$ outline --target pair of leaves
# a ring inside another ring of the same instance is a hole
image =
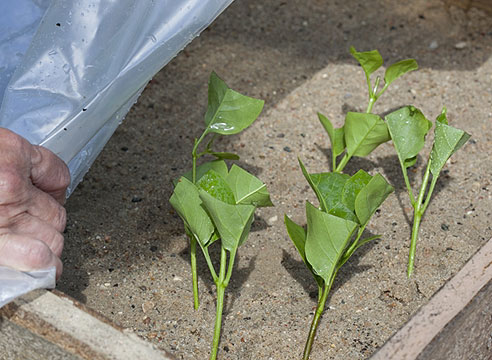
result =
[[[195,185],[190,181],[191,174],[187,173],[177,182],[170,200],[171,205],[175,208],[189,230],[203,247],[210,245],[214,237],[216,230],[220,236],[223,246],[230,251],[238,247],[246,238],[253,220],[254,210],[259,206],[272,206],[270,197],[265,185],[259,179],[234,164],[229,171],[224,161],[213,161],[202,165],[197,168],[197,181]]]
[[[375,50],[364,52],[357,52],[354,47],[350,47],[350,52],[355,59],[359,62],[364,71],[369,83],[370,75],[380,68],[383,64],[383,59],[379,52]],[[413,59],[405,59],[397,62],[391,65],[386,69],[384,77],[385,87],[386,87],[398,78],[408,72],[418,69],[417,62]]]
[[[309,174],[300,160],[299,160],[302,171],[308,182],[316,194],[320,203],[320,210],[309,203],[306,204],[307,230],[285,216],[285,223],[289,235],[304,262],[313,275],[319,286],[323,286],[323,282],[329,283],[336,270],[345,263],[353,252],[361,245],[366,242],[377,238],[377,236],[364,240],[349,251],[349,245],[354,232],[359,228],[364,228],[376,210],[393,190],[380,174],[372,176],[361,170],[352,177],[346,174],[332,173]]]
[[[299,160],[300,166],[304,176],[317,196],[322,211],[357,223],[362,226],[366,225],[370,218],[376,210],[384,201],[389,194],[394,190],[379,173],[374,176],[370,175],[363,170],[359,170],[356,174],[351,177],[349,175],[331,172],[324,173],[310,174],[307,171],[301,160]]]
[[[323,286],[324,283],[329,283],[340,259],[358,225],[354,222],[331,215],[318,209],[306,201],[307,230],[294,222],[285,214],[285,222],[288,233],[306,265],[311,272],[319,287]]]
[[[387,125],[401,164],[406,168],[415,164],[417,155],[425,144],[425,138],[433,123],[426,119],[421,111],[412,106],[406,106],[386,116]],[[470,137],[465,131],[449,126],[447,121],[445,108],[442,113],[437,117],[434,132],[435,136],[430,158],[431,160],[430,170],[433,175],[437,177],[447,161],[457,150],[463,146]]]
[[[216,152],[211,149],[213,142],[218,134],[225,135],[237,134],[252,124],[260,114],[264,105],[264,101],[243,95],[229,88],[227,84],[214,72],[212,72],[209,79],[208,88],[208,105],[205,120],[206,127],[202,136],[199,141],[195,141],[195,149],[199,143],[208,133],[214,133],[214,137],[209,141],[204,152],[199,155],[209,154],[215,157],[219,160],[239,160],[239,155],[227,152]]]
[[[321,123],[328,135],[332,146],[332,155],[335,157],[341,154],[346,150],[348,157],[356,156],[363,157],[371,153],[376,147],[390,139],[390,136],[386,125],[382,119],[377,115],[369,113],[348,112],[346,116],[344,126],[335,129],[328,118],[319,112],[318,117]]]

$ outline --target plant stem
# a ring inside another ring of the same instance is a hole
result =
[[[310,329],[307,341],[305,345],[303,356],[303,360],[308,360],[311,352],[312,345],[314,341],[321,316],[324,310],[325,304],[330,290],[334,279],[336,274],[336,271],[332,277],[330,283],[325,285],[323,292],[319,300],[313,320]]]
[[[413,272],[415,255],[416,249],[416,244],[418,239],[418,235],[421,219],[425,211],[425,206],[423,202],[429,179],[430,174],[430,170],[431,160],[429,159],[422,183],[417,200],[413,205],[414,209],[414,215],[409,255],[407,270],[407,277],[410,278]]]
[[[426,211],[427,207],[428,206],[432,196],[433,191],[437,181],[438,177],[433,175],[432,179],[431,184],[427,193],[426,199],[422,208],[422,213],[424,213]]]
[[[193,291],[194,305],[194,309],[197,310],[199,306],[198,285],[197,277],[196,254],[196,243],[197,241],[193,235],[190,230],[189,238],[190,236],[190,257],[192,276]],[[192,153],[192,181],[194,185],[196,182],[196,166],[197,154],[196,154],[198,146],[208,132],[204,131],[199,139],[195,139],[193,148]]]
[[[336,167],[337,169],[336,160],[335,150],[332,144],[332,171],[335,172]]]
[[[366,113],[371,113],[373,107],[376,100],[375,97],[371,97],[369,100],[368,106],[366,110]]]
[[[366,113],[371,113],[373,107],[378,98],[378,95],[376,95],[377,90],[379,86],[380,81],[380,77],[377,77],[375,82],[374,89],[369,91],[369,101],[368,106],[366,110]]]
[[[225,289],[227,285],[225,284],[226,264],[227,260],[227,256],[225,248],[222,245],[221,249],[221,253],[220,266],[219,276],[216,282],[217,299],[216,308],[216,315],[212,348],[209,360],[215,360],[217,356],[219,342],[220,340],[220,333],[221,329],[222,315],[224,300]]]
[[[412,207],[416,208],[415,207],[415,199],[409,180],[406,167],[405,168],[404,164],[400,161],[402,172],[407,190],[411,203]]]
[[[190,238],[190,254],[191,258],[190,260],[191,264],[192,278],[193,288],[194,308],[196,311],[199,307],[198,286],[197,274],[196,257],[196,244],[197,240],[195,239],[193,235],[191,235]]]
[[[414,215],[412,231],[411,239],[409,256],[407,268],[407,277],[410,278],[413,272],[414,266],[414,261],[416,249],[416,244],[418,237],[418,233],[422,215],[419,211],[415,210]]]
[[[346,154],[348,153],[345,153],[337,167],[336,167],[334,172],[339,173],[341,172],[346,165],[350,159],[351,157]]]
[[[218,277],[216,273],[213,265],[208,251],[208,247],[202,247],[202,251],[206,260],[208,266],[214,282],[218,281]]]
[[[198,146],[206,135],[207,135],[207,130],[205,130],[197,141],[197,139],[195,139],[194,146],[192,150],[192,181],[194,185],[196,181],[196,161],[199,156],[197,156],[197,150]]]

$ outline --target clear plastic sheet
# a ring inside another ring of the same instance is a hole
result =
[[[1,1],[0,10],[0,127],[8,128],[24,137],[32,143],[45,146],[60,157],[68,164],[72,179],[68,194],[73,191],[151,78],[220,14],[233,0],[18,0],[14,1]],[[0,290],[4,286],[0,278]]]
[[[25,294],[33,290],[41,288],[48,288],[50,289],[55,288],[56,276],[56,268],[54,267],[47,269],[28,272],[21,272],[5,267],[0,266],[0,307],[1,307],[13,300],[17,297]]]

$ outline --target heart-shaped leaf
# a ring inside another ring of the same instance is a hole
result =
[[[226,203],[231,204],[237,204],[233,192],[224,178],[219,175],[218,173],[213,170],[210,170],[205,174],[197,181],[196,186],[200,189],[204,190],[215,198]]]
[[[393,64],[389,66],[386,70],[384,78],[385,83],[388,85],[401,76],[408,72],[418,69],[417,62],[413,59],[406,59]]]
[[[460,148],[467,142],[471,135],[464,131],[450,126],[448,124],[445,109],[436,120],[435,134],[433,147],[431,153],[431,161],[430,170],[433,176],[438,176],[448,159]]]
[[[360,190],[355,200],[355,212],[361,225],[365,226],[379,206],[381,205],[390,193],[394,191],[394,188],[390,185],[387,182],[380,174],[375,174],[366,186]]]
[[[235,164],[231,168],[229,173],[225,180],[229,185],[233,192],[236,200],[236,204],[247,204],[259,207],[273,206],[266,185],[257,178]]]
[[[373,151],[376,147],[390,139],[390,136],[386,125],[382,119],[378,115],[367,113],[348,112],[346,116],[344,128],[345,138],[345,142],[347,150],[347,155],[352,156],[366,156]]]
[[[374,72],[382,66],[383,60],[379,52],[375,50],[364,52],[357,52],[354,47],[350,47],[350,52],[355,59],[359,62],[363,69],[365,73],[367,78]]]
[[[205,132],[208,133],[212,132],[224,135],[236,134],[251,125],[261,112],[264,104],[264,101],[249,97],[241,94],[229,88],[225,82],[217,76],[216,72],[212,72],[209,80],[208,97],[208,108],[205,117],[205,122],[207,126]]]
[[[307,231],[305,247],[306,258],[316,274],[320,276],[326,283],[330,283],[331,278],[342,255],[353,234],[357,227],[357,223],[337,217],[319,210],[308,202],[306,203],[307,225]]]
[[[425,118],[425,117],[420,110],[412,106],[406,106],[391,113],[385,117],[390,134],[401,164],[407,168],[415,164],[417,155],[423,147],[425,143],[425,137],[432,126],[432,122]]]
[[[334,128],[332,124],[328,118],[322,114],[318,113],[319,120],[327,133],[329,137],[332,149],[332,152],[335,157],[341,154],[345,150],[344,127],[338,128]]]
[[[214,226],[207,213],[201,205],[202,204],[197,187],[190,181],[183,176],[178,182],[170,199],[170,203],[184,222],[186,227],[196,238],[202,246],[206,246],[210,239],[214,231]]]
[[[226,250],[231,251],[235,250],[247,239],[254,216],[255,206],[251,205],[233,205],[220,201],[203,190],[199,190],[200,199],[202,200],[205,207],[220,235],[222,245]]]

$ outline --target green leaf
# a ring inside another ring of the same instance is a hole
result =
[[[362,157],[367,155],[373,151],[376,147],[390,139],[390,136],[386,125],[382,119],[378,115],[367,113],[348,112],[346,116],[344,129],[345,133],[345,141],[347,149],[347,155],[352,156],[358,156]]]
[[[393,187],[387,183],[385,179],[379,174],[375,174],[369,182],[358,194],[355,200],[355,212],[361,225],[365,226],[379,206],[381,205],[390,193],[394,191]]]
[[[206,162],[202,164],[196,168],[196,180],[198,180],[206,173],[210,170],[214,170],[217,173],[224,178],[228,175],[228,168],[226,164],[223,160],[213,160],[215,161]],[[192,182],[192,171],[190,170],[181,176]],[[172,180],[175,187],[179,179]]]
[[[332,151],[335,157],[339,155],[345,150],[344,129],[343,127],[335,129],[330,121],[327,117],[322,114],[318,112],[318,116],[319,120],[327,133],[329,137],[332,148]]]
[[[251,125],[261,112],[264,104],[264,101],[243,95],[229,88],[225,82],[219,78],[215,72],[212,72],[209,80],[208,97],[208,108],[205,117],[205,122],[207,126],[206,133],[212,132],[224,135],[236,134]]]
[[[232,190],[229,185],[223,177],[213,170],[210,170],[198,180],[196,184],[197,187],[204,190],[215,198],[226,203],[231,204],[236,204],[235,196]]]
[[[389,66],[386,70],[384,78],[385,84],[388,85],[401,76],[408,72],[418,69],[417,62],[413,59],[406,59],[393,64]]]
[[[425,138],[433,123],[426,119],[420,110],[412,106],[406,106],[391,113],[385,117],[391,137],[398,155],[400,162],[407,168],[415,164],[417,155],[423,147],[425,143]]]
[[[345,187],[350,178],[350,176],[346,174],[334,173],[319,173],[317,174],[310,174],[313,183],[323,200],[325,208],[321,208],[326,212],[339,217],[353,221],[358,221],[354,213],[342,200]]]
[[[262,207],[273,206],[266,185],[257,178],[243,169],[236,165],[233,165],[226,179],[226,180],[233,192],[236,200],[236,204],[247,204]]]
[[[199,190],[199,195],[219,233],[223,247],[228,251],[232,251],[238,248],[246,239],[249,233],[254,216],[255,206],[251,205],[230,205],[215,198],[203,190]]]
[[[354,47],[350,47],[350,52],[355,59],[359,62],[363,69],[366,74],[367,79],[370,75],[383,65],[383,60],[379,52],[375,50],[364,52],[357,52]]]
[[[311,176],[307,171],[304,165],[300,159],[299,157],[298,160],[302,172],[307,181],[315,193],[317,197],[320,204],[320,208],[324,211],[328,211],[327,205],[322,194],[315,183],[314,182]]]
[[[286,215],[284,215],[284,220],[288,234],[294,244],[300,255],[305,264],[308,265],[305,254],[306,231],[304,228],[293,221]]]
[[[222,160],[239,160],[240,158],[237,154],[226,152],[211,152],[209,153],[217,158],[217,159]]]
[[[202,204],[197,187],[190,181],[183,176],[178,182],[170,199],[170,203],[184,222],[186,227],[193,233],[202,246],[205,246],[209,241],[214,231],[214,226],[207,213],[201,205]]]
[[[309,174],[305,168],[304,165],[300,159],[298,159],[302,172],[308,182],[318,198],[322,211],[347,219],[356,220],[355,214],[343,204],[341,200],[343,188],[346,182],[350,177],[349,175],[338,173],[327,173]]]
[[[433,147],[431,153],[431,161],[430,170],[433,176],[438,176],[448,159],[460,148],[467,142],[471,135],[462,130],[449,126],[447,120],[445,110],[443,111],[436,120],[435,134]]]
[[[308,202],[306,203],[307,225],[307,233],[305,247],[305,251],[307,260],[311,265],[315,273],[321,277],[327,283],[329,283],[339,261],[342,256],[345,249],[357,227],[357,223],[334,216],[321,211],[316,208]]]
[[[288,234],[290,238],[294,244],[300,255],[303,261],[308,268],[312,274],[315,280],[319,286],[323,286],[323,279],[315,273],[312,267],[307,260],[305,254],[305,245],[307,232],[304,228],[293,221],[285,214],[284,220]]]
[[[372,176],[367,173],[363,170],[359,170],[358,172],[347,180],[343,187],[341,196],[342,196],[341,200],[353,213],[355,210],[355,201],[357,196],[362,189],[369,183],[372,178]],[[357,219],[352,221],[358,221]]]

